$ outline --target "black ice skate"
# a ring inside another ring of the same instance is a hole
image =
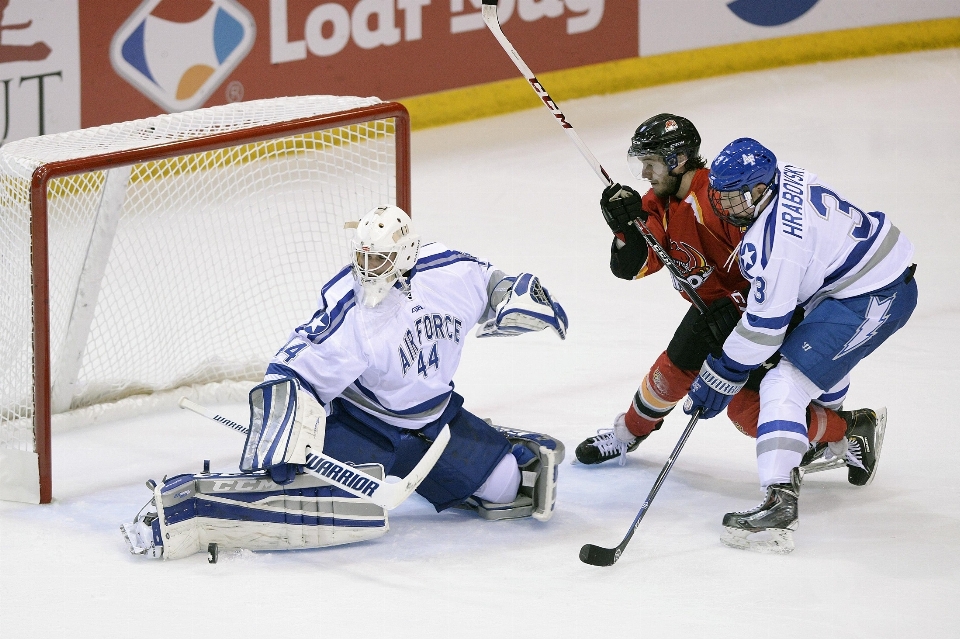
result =
[[[871,483],[875,474],[886,426],[887,416],[886,408],[881,408],[876,411],[865,409],[837,412],[847,421],[847,429],[845,438],[838,442],[825,443],[821,442],[810,448],[801,461],[801,468],[805,474],[847,466],[848,470],[848,480],[852,485],[863,486]]]
[[[886,408],[881,408],[878,412],[868,409],[855,410],[849,413],[841,412],[848,424],[847,433],[848,446],[845,458],[848,469],[848,482],[857,486],[869,485],[873,480],[875,476],[886,426]]]
[[[721,542],[730,547],[766,553],[786,554],[794,549],[792,531],[798,528],[798,498],[802,474],[799,468],[794,468],[791,474],[791,483],[769,485],[764,501],[755,508],[748,511],[727,513],[723,519],[724,531],[721,536]]]
[[[619,458],[619,464],[624,466],[626,453],[633,452],[649,435],[638,437],[632,435],[627,429],[624,423],[624,414],[620,414],[615,420],[614,427],[609,429],[599,429],[597,435],[587,438],[576,448],[575,453],[577,460],[582,464],[592,465],[602,463],[609,460]]]

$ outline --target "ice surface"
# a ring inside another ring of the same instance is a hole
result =
[[[620,541],[687,421],[679,411],[622,466],[583,467],[569,463],[576,444],[626,408],[638,382],[667,342],[686,307],[663,274],[642,282],[619,282],[607,270],[609,234],[596,206],[602,185],[548,113],[541,109],[415,133],[413,150],[413,217],[422,235],[488,259],[507,272],[534,271],[564,304],[572,323],[565,343],[548,334],[468,343],[456,382],[469,410],[505,425],[548,432],[566,442],[569,459],[561,466],[558,512],[551,521],[486,522],[459,510],[438,515],[417,496],[390,514],[391,532],[374,542],[312,551],[224,554],[213,566],[201,555],[174,562],[153,562],[128,554],[118,529],[149,498],[144,479],[200,470],[204,458],[218,471],[234,470],[243,440],[237,433],[182,410],[54,434],[54,504],[41,507],[0,502],[0,633],[5,637],[216,637],[257,635],[335,637],[745,637],[956,637],[960,613],[960,489],[955,469],[960,437],[953,398],[960,380],[955,248],[960,234],[955,188],[960,131],[960,50],[954,49],[773,70],[572,101],[560,106],[612,177],[635,184],[623,163],[629,138],[639,121],[665,110],[693,119],[704,137],[702,152],[709,159],[734,137],[754,136],[784,159],[811,169],[860,207],[885,211],[916,245],[921,303],[909,324],[855,370],[848,407],[887,405],[890,419],[877,480],[865,489],[850,486],[843,470],[810,475],[803,487],[795,553],[770,557],[726,548],[718,541],[722,513],[759,502],[753,445],[722,416],[699,424],[621,560],[611,568],[588,567],[577,559],[582,543],[613,546]],[[218,410],[244,422],[246,407],[233,405]]]

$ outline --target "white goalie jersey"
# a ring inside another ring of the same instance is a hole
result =
[[[780,347],[795,308],[801,305],[808,314],[825,298],[849,298],[876,290],[892,282],[911,264],[914,246],[881,211],[862,211],[819,180],[815,174],[791,165],[779,165],[781,179],[777,197],[755,221],[744,236],[740,245],[739,260],[741,271],[751,283],[747,308],[735,330],[724,344],[724,353],[744,365],[759,365]]]
[[[409,295],[398,284],[373,309],[360,304],[361,289],[347,265],[323,287],[316,312],[309,322],[297,327],[269,365],[266,373],[294,376],[325,405],[338,396],[387,423],[404,428],[419,428],[439,418],[448,402],[467,333],[476,324],[487,320],[494,314],[489,305],[488,284],[495,270],[491,264],[434,242],[422,245],[419,258],[410,276]]]

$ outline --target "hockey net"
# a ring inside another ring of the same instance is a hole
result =
[[[266,364],[293,327],[310,318],[322,284],[349,260],[349,238],[342,225],[378,205],[395,204],[409,211],[409,118],[403,106],[370,98],[310,96],[245,102],[12,142],[0,149],[0,284],[3,288],[0,322],[0,498],[45,503],[51,500],[50,422],[89,423],[114,406],[124,415],[157,405],[156,398],[239,399],[262,377]]]

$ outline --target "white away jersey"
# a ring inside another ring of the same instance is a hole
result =
[[[323,287],[317,309],[310,321],[298,327],[270,363],[266,374],[294,375],[326,405],[338,396],[388,423],[403,428],[419,428],[438,418],[448,403],[467,332],[477,323],[491,318],[493,311],[489,308],[487,286],[495,269],[488,263],[436,243],[424,244],[410,279],[410,298],[396,285],[374,309],[363,306],[361,289],[347,265]]]
[[[742,240],[739,253],[740,269],[751,284],[747,308],[735,330],[724,344],[724,353],[735,361],[752,366],[761,364],[780,347],[793,312],[799,304],[808,314],[825,298],[849,298],[879,289],[892,282],[910,265],[914,250],[910,241],[879,211],[865,212],[852,204],[808,171],[791,165],[780,165],[780,188],[775,199],[750,227]]]

